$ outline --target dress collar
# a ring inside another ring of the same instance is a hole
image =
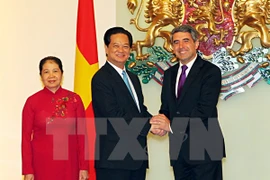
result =
[[[52,91],[51,91],[46,87],[43,88],[43,89],[45,93],[55,95],[61,93],[63,89],[62,89],[61,85],[54,94]]]

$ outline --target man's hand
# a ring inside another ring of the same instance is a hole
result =
[[[159,129],[154,129],[152,125],[150,131],[150,132],[155,135],[162,136],[166,135],[167,133],[167,131]]]
[[[163,114],[159,114],[155,116],[153,116],[150,120],[151,127],[150,131],[154,134],[161,136],[163,136],[168,132],[170,131],[170,122],[168,118]]]

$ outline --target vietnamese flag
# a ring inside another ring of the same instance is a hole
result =
[[[96,175],[94,167],[94,155],[95,139],[96,135],[95,132],[94,115],[92,107],[91,86],[91,80],[96,71],[99,69],[98,62],[97,46],[95,25],[94,8],[93,0],[79,0],[78,7],[77,25],[76,48],[75,76],[74,91],[81,96],[83,102],[86,109],[87,123],[87,127],[89,143],[89,157],[90,161],[89,178],[91,180],[96,180]]]

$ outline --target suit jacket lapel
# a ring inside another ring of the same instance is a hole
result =
[[[139,86],[136,82],[136,80],[134,76],[133,77],[133,73],[132,75],[130,71],[127,71],[127,73],[132,83],[135,90],[137,97],[138,95],[139,90],[140,92],[139,87]],[[140,99],[139,96],[138,99]]]
[[[137,82],[137,80],[136,80],[134,75],[130,73],[132,72],[128,71],[127,72],[127,73],[129,76],[135,90],[138,100],[140,108],[141,110],[142,106],[142,102],[143,100],[141,94],[140,96],[141,89],[140,91],[140,86]],[[136,106],[137,107],[135,100],[134,99],[134,103]]]
[[[185,95],[193,81],[196,79],[198,74],[199,74],[201,67],[203,64],[203,60],[198,56],[195,61],[190,71],[184,84],[183,88],[181,92],[180,98],[178,100],[178,104],[182,103],[181,102],[181,101]]]
[[[134,107],[135,105],[137,109],[137,106],[127,87],[121,76],[119,74],[107,61],[105,64],[105,66],[108,70],[112,76],[112,80],[113,78],[116,84],[115,85],[120,91],[124,91],[123,92],[127,98],[128,98],[131,103],[132,100]],[[135,81],[130,78],[137,93],[136,87],[133,82]]]
[[[171,87],[171,92],[173,99],[177,100],[176,99],[176,92],[175,94],[176,86],[175,88],[176,84],[176,80],[179,67],[179,62],[178,64],[174,66],[171,72],[172,73],[171,76],[171,85],[172,89]]]

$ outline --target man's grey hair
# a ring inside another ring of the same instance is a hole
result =
[[[174,28],[171,32],[171,42],[173,42],[173,36],[175,33],[182,32],[186,32],[190,33],[193,40],[195,42],[197,41],[199,37],[199,33],[190,25],[184,24],[186,25],[182,25]]]

